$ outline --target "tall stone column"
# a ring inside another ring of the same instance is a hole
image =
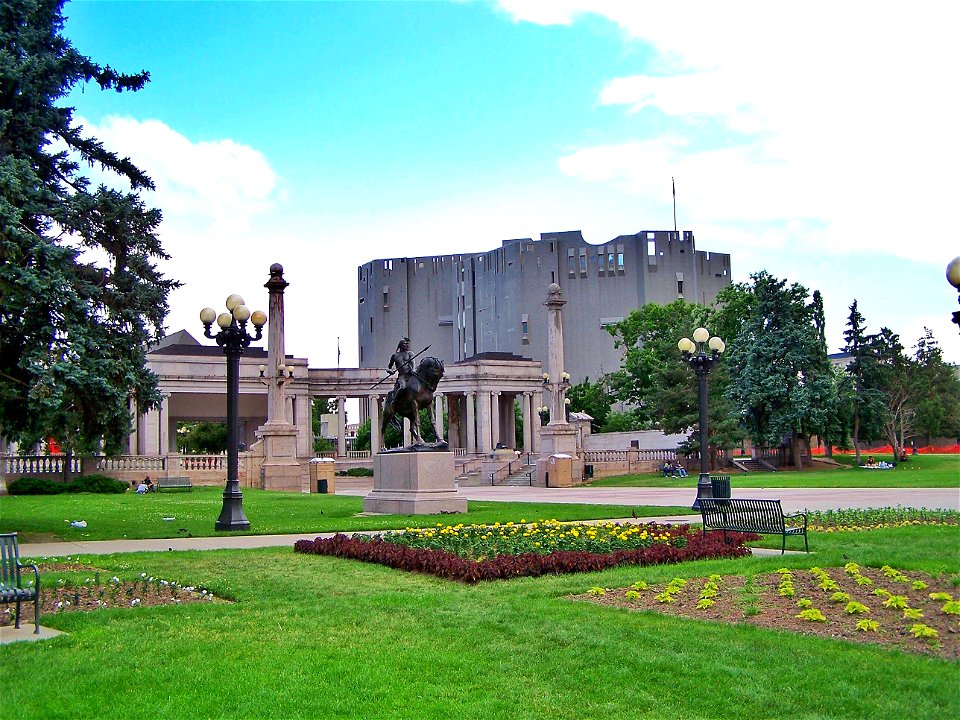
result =
[[[476,394],[471,392],[465,393],[466,426],[467,454],[477,454],[476,424],[475,419],[475,408],[474,403]]]
[[[550,413],[550,420],[547,426],[540,428],[541,447],[537,473],[538,483],[553,486],[561,486],[580,483],[584,464],[577,454],[575,428],[567,422],[564,399],[568,384],[564,379],[564,365],[562,309],[566,302],[558,285],[554,282],[548,286],[548,297],[543,303],[547,308],[547,340],[548,344],[547,359],[548,381],[544,384]]]
[[[381,444],[380,431],[380,395],[374,395],[369,398],[370,436],[371,450],[371,454],[374,455],[378,453]]]
[[[491,449],[495,449],[502,439],[503,415],[501,404],[501,394],[498,390],[491,393]]]
[[[268,320],[268,359],[264,379],[268,389],[267,422],[257,430],[257,435],[263,440],[264,458],[261,468],[264,489],[277,490],[309,491],[309,477],[306,464],[302,473],[297,454],[297,430],[287,419],[287,399],[285,386],[290,379],[281,367],[285,366],[284,291],[289,284],[283,277],[283,268],[278,262],[270,266],[270,277],[265,286],[269,293]]]
[[[337,449],[337,457],[343,457],[346,455],[346,421],[345,404],[346,398],[343,396],[337,396],[337,403],[338,426]]]
[[[526,392],[521,397],[522,409],[523,445],[523,453],[529,453],[533,452],[532,439],[532,428],[531,423],[532,409],[532,393]]]

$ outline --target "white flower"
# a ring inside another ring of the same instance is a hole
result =
[[[130,602],[131,606],[136,606],[141,604],[141,600],[139,598],[135,598]]]

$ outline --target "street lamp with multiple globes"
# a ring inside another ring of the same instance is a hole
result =
[[[240,357],[251,342],[261,339],[263,326],[267,323],[267,315],[260,309],[251,313],[240,294],[231,294],[226,301],[227,312],[217,314],[213,308],[204,308],[199,315],[204,327],[204,336],[213,339],[222,347],[227,361],[227,478],[223,498],[223,506],[215,527],[216,531],[241,531],[250,529],[250,523],[245,516],[242,507],[242,495],[238,479],[239,413],[239,371]],[[249,335],[245,327],[248,321],[255,327],[255,335]],[[220,329],[215,335],[211,331],[211,327],[215,321]]]
[[[953,259],[947,266],[946,275],[949,282],[954,288],[958,290],[958,303],[960,303],[960,256]],[[960,330],[960,311],[954,311],[952,315],[952,322],[958,325],[958,330]]]
[[[707,377],[712,367],[725,349],[725,344],[722,339],[716,336],[712,337],[706,328],[700,327],[694,331],[692,341],[685,337],[677,343],[684,359],[694,371],[698,381],[699,415],[699,437],[700,471],[697,487],[697,496],[692,506],[693,509],[700,509],[700,498],[713,498],[713,493],[709,473],[708,450],[708,408]]]

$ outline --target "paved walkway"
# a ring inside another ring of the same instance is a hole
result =
[[[960,510],[960,488],[789,488],[745,489],[739,492],[734,488],[735,496],[765,499],[780,499],[785,512],[850,508],[907,507]],[[673,506],[690,507],[697,493],[692,488],[592,487],[554,488],[497,486],[499,487],[463,487],[459,492],[470,500],[563,503]],[[371,486],[345,489],[342,494],[367,495]]]

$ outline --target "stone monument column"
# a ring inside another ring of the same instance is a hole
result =
[[[490,441],[491,432],[490,401],[491,396],[489,391],[482,391],[477,394],[477,450],[481,453],[487,453],[491,451],[492,447]]]
[[[289,283],[283,278],[283,268],[278,262],[270,266],[270,278],[265,285],[269,293],[268,324],[268,358],[263,380],[268,389],[267,422],[257,430],[257,436],[263,440],[264,458],[261,468],[264,489],[294,491],[309,490],[309,475],[305,466],[302,474],[297,455],[297,430],[287,419],[287,402],[285,386],[290,379],[285,364],[284,335],[284,292]]]
[[[565,376],[563,344],[562,309],[566,302],[558,284],[552,282],[548,288],[548,295],[543,304],[547,307],[548,323],[547,379],[545,387],[551,419],[547,426],[541,428],[541,445],[537,471],[538,483],[553,486],[564,486],[581,482],[583,465],[577,454],[576,429],[567,422],[564,399],[569,383]]]
[[[503,414],[501,404],[501,394],[498,390],[491,393],[491,420],[492,418],[491,428],[492,432],[491,437],[491,449],[495,449],[501,442],[502,436]]]

